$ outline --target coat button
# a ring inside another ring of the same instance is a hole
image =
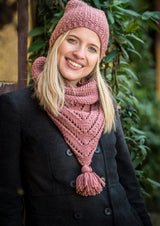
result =
[[[66,155],[70,157],[71,156],[73,155],[72,151],[69,149],[66,150]]]
[[[73,188],[77,187],[76,186],[76,182],[77,181],[73,180],[70,182],[70,186]]]
[[[96,154],[99,154],[101,151],[100,147],[98,145],[95,151]]]
[[[81,212],[77,212],[75,213],[74,214],[74,218],[77,219],[81,219],[83,216]]]
[[[106,216],[108,216],[112,214],[112,210],[109,208],[105,208],[104,212]]]
[[[101,177],[101,179],[105,182],[106,181],[105,177]]]

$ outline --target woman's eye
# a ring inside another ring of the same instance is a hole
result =
[[[93,47],[89,47],[89,50],[92,52],[96,53],[98,51]]]
[[[77,41],[75,39],[71,38],[70,38],[67,40],[71,43],[75,43]]]

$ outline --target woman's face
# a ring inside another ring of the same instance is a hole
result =
[[[98,60],[100,53],[100,42],[99,38],[96,33],[86,28],[77,28],[70,31],[60,46],[58,50],[58,68],[63,78],[75,85],[83,78],[90,74],[93,70]]]

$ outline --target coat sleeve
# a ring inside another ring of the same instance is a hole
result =
[[[136,177],[135,171],[132,164],[129,151],[126,143],[118,112],[117,107],[115,107],[116,117],[116,133],[115,131],[116,137],[116,144],[117,154],[116,158],[117,162],[117,168],[120,182],[124,188],[126,192],[128,200],[133,208],[136,210],[142,221],[144,225],[145,226],[151,226],[152,224],[149,217],[144,203],[143,200],[139,184]]]
[[[23,211],[23,197],[19,194],[23,192],[22,191],[21,179],[20,166],[20,158],[21,140],[21,136],[20,121],[19,112],[17,111],[14,99],[11,94],[4,94],[0,96],[0,226],[18,226],[22,225]]]

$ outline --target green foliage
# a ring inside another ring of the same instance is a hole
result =
[[[155,21],[157,23],[158,23],[157,20],[158,19],[160,19],[160,12],[155,11],[149,12],[151,11],[147,11],[142,14],[142,19],[145,20],[151,19]]]
[[[153,172],[151,175],[152,179],[148,177],[146,164],[148,151],[151,155],[151,146],[148,141],[149,129],[151,134],[156,122],[151,122],[150,120],[156,112],[152,114],[150,109],[148,112],[152,115],[146,114],[145,103],[139,102],[140,97],[145,98],[140,92],[137,98],[138,87],[142,88],[144,84],[141,85],[141,80],[145,74],[138,75],[138,67],[143,67],[144,65],[142,49],[144,46],[144,34],[147,34],[149,27],[157,30],[157,19],[160,19],[160,12],[151,12],[142,7],[137,7],[139,3],[138,1],[124,0],[110,0],[106,1],[100,0],[86,0],[87,3],[104,11],[108,19],[110,30],[110,34],[109,45],[106,54],[101,63],[101,70],[102,74],[112,88],[115,97],[118,103],[122,123],[127,143],[130,149],[132,161],[143,190],[144,195],[149,196],[149,195],[144,188],[146,184],[150,184],[154,187],[160,187],[159,183],[154,181]],[[33,37],[33,42],[29,48],[28,52],[32,53],[29,60],[32,61],[39,56],[46,56],[48,51],[48,42],[51,34],[57,23],[63,14],[65,6],[67,2],[66,0],[52,1],[39,1],[37,8],[37,22],[36,27],[28,34]],[[149,123],[151,123],[152,128],[145,128],[142,132],[141,128],[147,127],[147,119]],[[152,138],[156,139],[155,143],[160,144],[152,133]],[[151,66],[147,63],[148,68]],[[138,8],[140,11],[134,10]],[[143,123],[142,124],[142,116],[143,118]]]
[[[137,97],[140,101],[138,108],[139,114],[141,118],[141,127],[147,136],[146,145],[150,147],[150,151],[144,162],[143,167],[148,177],[160,182],[159,176],[160,166],[160,126],[160,102],[156,96],[155,89],[156,91],[155,82],[156,84],[155,77],[155,65],[153,57],[149,50],[150,50],[153,44],[152,38],[148,34],[145,30],[142,35],[145,45],[139,44],[137,47],[138,51],[142,51],[141,52],[142,57],[138,65],[135,61],[134,66],[134,70],[140,80],[141,77],[141,84],[135,86],[134,89]],[[160,188],[152,183],[143,183],[152,197],[152,202],[148,198],[149,208],[156,209],[160,208]],[[153,30],[152,33],[153,35]]]

